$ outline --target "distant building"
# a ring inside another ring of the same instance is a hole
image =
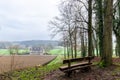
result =
[[[41,47],[31,47],[29,48],[30,50],[30,54],[33,55],[43,55],[44,51]]]

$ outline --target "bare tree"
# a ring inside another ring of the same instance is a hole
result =
[[[9,48],[8,49],[11,56],[11,64],[10,62],[11,71],[13,71],[15,66],[13,65],[15,65],[14,58],[15,60],[15,55],[19,53],[19,46],[17,45],[13,45],[15,46],[9,46]]]

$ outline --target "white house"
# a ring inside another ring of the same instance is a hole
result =
[[[30,50],[30,54],[33,55],[43,55],[44,51],[41,47],[31,47],[29,48]]]

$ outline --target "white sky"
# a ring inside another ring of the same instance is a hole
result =
[[[50,33],[48,30],[48,23],[53,17],[58,15],[59,13],[58,9],[58,5],[60,0],[0,0],[0,41],[14,41],[19,40],[17,41],[26,40],[51,40]]]

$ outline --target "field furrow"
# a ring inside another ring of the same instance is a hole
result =
[[[57,56],[47,55],[49,56],[43,55],[23,55],[19,56],[17,55],[15,56],[4,56],[0,57],[0,73],[5,72],[16,69],[20,69],[24,68],[31,67],[38,65],[43,65],[49,62],[55,58]]]

